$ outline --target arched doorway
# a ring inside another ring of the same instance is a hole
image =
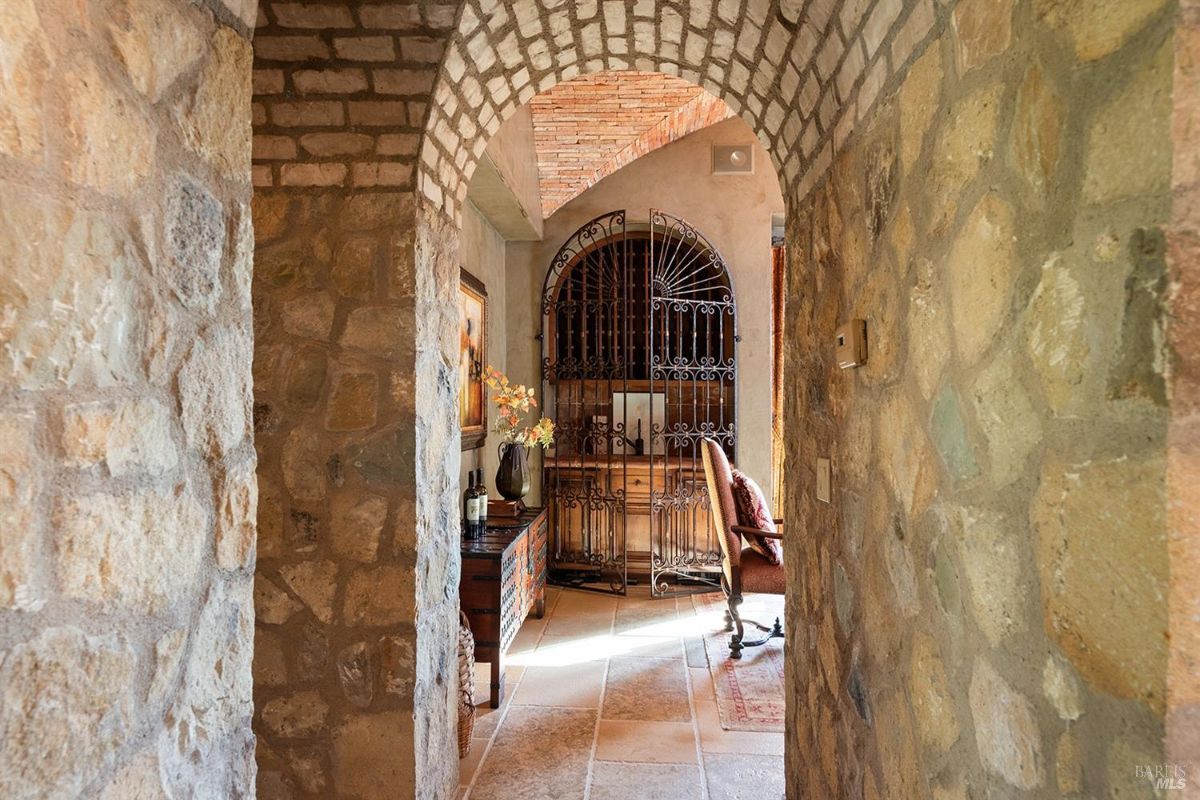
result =
[[[542,295],[542,378],[544,403],[559,422],[558,443],[545,462],[544,491],[550,513],[552,577],[559,582],[625,593],[633,557],[648,574],[654,596],[692,588],[718,586],[721,551],[712,536],[699,452],[701,438],[716,438],[734,459],[737,445],[737,315],[729,269],[715,247],[696,228],[677,216],[654,209],[646,226],[627,226],[624,210],[607,213],[580,227],[558,251],[547,272]]]

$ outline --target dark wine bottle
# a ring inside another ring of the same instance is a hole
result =
[[[634,443],[634,450],[636,455],[644,455],[644,440],[642,436],[642,420],[639,418],[637,422],[637,434]]]
[[[478,513],[477,490],[475,480],[476,473],[473,469],[468,475],[468,486],[463,495],[463,526],[464,538],[469,540],[477,537]]]
[[[489,495],[484,476],[483,469],[479,468],[477,471],[476,485],[478,494],[479,514],[479,533],[485,533],[487,524]]]

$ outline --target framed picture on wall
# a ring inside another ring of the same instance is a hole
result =
[[[465,270],[460,270],[459,371],[459,403],[462,449],[470,450],[483,446],[487,433],[487,406],[483,374],[486,363],[487,294],[485,284]]]

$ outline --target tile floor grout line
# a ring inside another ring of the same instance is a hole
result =
[[[691,715],[697,758],[702,796],[703,800],[710,800],[710,793],[707,781],[706,767],[704,757],[702,733],[700,729],[700,721],[696,704],[691,672],[688,666],[686,652],[683,659],[683,664],[688,695],[689,708]],[[693,607],[693,613],[695,610],[694,603],[689,596],[688,601]],[[678,616],[678,601],[676,601],[676,616]]]
[[[528,666],[522,672],[522,677],[515,682],[509,689],[508,703],[503,703],[500,715],[494,727],[470,781],[462,795],[461,800],[469,800],[470,795],[473,790],[498,734],[506,719],[509,711],[513,706],[512,697],[527,672]],[[544,614],[545,619],[534,645],[534,650],[539,645],[551,618],[557,610],[562,594],[561,591]]]
[[[605,665],[598,702],[597,712],[593,735],[593,740],[588,761],[585,782],[583,800],[590,800],[590,795],[594,773],[600,728],[603,712],[604,701],[607,688],[607,682],[611,661],[611,655],[605,658]],[[611,637],[616,635],[615,623],[620,604],[620,600],[613,606],[612,617],[608,635]]]

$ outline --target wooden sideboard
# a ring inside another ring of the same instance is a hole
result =
[[[599,506],[601,523],[610,522],[613,535],[602,540],[618,549],[600,554],[607,559],[624,559],[629,577],[649,578],[655,552],[663,564],[675,558],[690,559],[696,571],[719,570],[719,544],[713,536],[707,503],[686,509],[686,527],[655,540],[651,519],[653,503],[651,486],[656,498],[666,499],[681,489],[692,488],[707,495],[702,464],[679,456],[562,456],[548,461],[543,473],[543,486],[556,485],[562,490],[545,498],[553,531],[556,569],[573,570],[595,569],[595,561],[584,557],[596,554],[584,541],[584,532],[595,526]],[[666,510],[659,510],[658,526],[668,525]],[[623,496],[625,515],[621,515],[617,500]]]
[[[539,619],[544,616],[548,531],[546,511],[541,508],[529,508],[519,517],[512,519],[489,518],[486,532],[475,540],[463,540],[461,548],[462,570],[460,585],[460,604],[468,619],[475,642],[475,661],[489,662],[491,669],[490,706],[498,708],[503,698],[505,676],[504,665],[505,655],[523,621],[531,611]]]

